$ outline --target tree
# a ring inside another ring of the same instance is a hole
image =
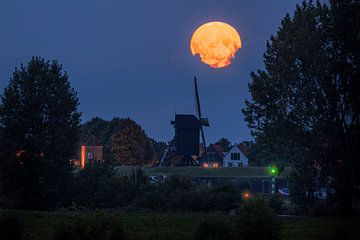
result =
[[[254,198],[247,201],[239,208],[237,216],[234,221],[235,229],[237,235],[236,239],[243,240],[249,239],[266,240],[275,240],[280,239],[281,227],[280,223],[271,208],[261,199]]]
[[[151,143],[154,148],[155,151],[156,161],[160,162],[165,152],[168,145],[166,142],[159,141],[159,142],[154,139],[150,139],[152,138],[149,139]]]
[[[137,123],[130,119],[126,119],[123,128],[113,134],[111,138],[111,145],[112,151],[114,155],[116,164],[125,165],[140,165],[149,164],[153,162],[155,156],[155,152],[153,147],[151,143],[143,130]]]
[[[81,125],[80,142],[86,142],[88,138],[92,135],[99,137],[101,143],[104,147],[104,158],[107,163],[112,163],[116,162],[115,156],[112,151],[112,136],[116,133],[127,127],[129,123],[129,119],[125,118],[114,118],[110,121],[104,120],[98,117],[96,117]],[[146,159],[155,159],[159,160],[162,156],[166,148],[166,144],[162,142],[158,142],[146,136],[148,138],[149,144],[146,145]]]
[[[333,0],[328,4],[314,3],[304,1],[302,5],[298,5],[293,16],[288,15],[281,21],[281,26],[276,35],[271,37],[264,55],[265,70],[260,70],[251,74],[252,81],[248,86],[253,99],[245,101],[246,106],[243,112],[258,145],[262,146],[262,151],[272,158],[294,164],[294,183],[302,187],[295,187],[299,192],[292,196],[302,196],[307,199],[312,198],[315,186],[330,184],[336,191],[337,201],[343,213],[351,212],[355,186],[359,186],[359,167],[360,123],[360,58],[359,46],[360,42],[360,2],[349,0],[343,1]]]
[[[227,139],[223,137],[224,138],[220,138],[215,144],[217,144],[222,146],[225,152],[231,151],[230,150],[231,146],[231,142]]]
[[[75,90],[71,88],[67,73],[63,69],[56,61],[50,62],[38,57],[33,57],[27,66],[22,65],[14,71],[13,75],[1,98],[0,111],[0,125],[3,130],[4,138],[4,157],[0,163],[4,194],[10,197],[15,207],[28,208],[49,208],[58,206],[63,204],[68,200],[71,175],[70,158],[74,153],[79,134],[80,114],[77,109],[79,102]]]

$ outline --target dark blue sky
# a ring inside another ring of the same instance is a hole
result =
[[[7,85],[15,66],[29,61],[32,55],[41,56],[51,60],[58,60],[68,72],[72,85],[78,93],[81,102],[82,120],[86,121],[96,116],[109,120],[114,117],[129,117],[141,124],[149,136],[159,140],[170,140],[174,134],[170,123],[176,113],[195,113],[193,86],[192,80],[194,75],[198,76],[203,115],[209,118],[211,127],[204,130],[209,143],[223,136],[237,142],[250,139],[250,135],[241,111],[244,99],[249,97],[247,85],[250,80],[249,73],[263,67],[262,57],[267,39],[275,33],[286,13],[292,13],[299,0],[222,0],[183,0],[179,1],[163,0],[63,0],[59,1],[39,0],[0,0],[0,94]],[[221,69],[212,69],[200,62],[199,57],[192,57],[189,48],[189,41],[194,30],[203,23],[217,20],[227,22],[240,32],[243,48],[239,50],[231,66]]]

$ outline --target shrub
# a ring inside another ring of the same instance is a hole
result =
[[[110,217],[97,216],[87,217],[87,218],[83,217],[79,219],[75,223],[71,224],[64,224],[58,227],[55,232],[53,236],[53,240],[122,240],[126,239],[124,234],[123,229],[120,224],[116,223],[114,219]]]
[[[23,221],[16,216],[16,215],[9,213],[5,213],[0,216],[0,239],[8,240],[18,240],[22,239],[22,237],[24,230],[24,226]]]
[[[201,222],[196,232],[195,233],[195,240],[235,240],[235,237],[233,233],[232,225],[229,224],[231,223],[222,222],[214,220],[209,220]]]
[[[226,182],[224,182],[217,186],[212,190],[211,195],[213,206],[213,210],[226,211],[239,207],[241,200],[242,202],[241,194],[239,190],[234,184]]]
[[[271,195],[270,195],[267,202],[269,206],[276,214],[280,214],[282,209],[283,200],[281,196],[282,195],[277,194],[273,194]]]
[[[237,218],[235,222],[235,230],[237,234],[238,239],[243,240],[275,240],[279,239],[280,228],[280,224],[276,216],[271,209],[263,200],[259,199],[254,199],[244,203],[238,211]]]

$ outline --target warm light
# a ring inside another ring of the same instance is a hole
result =
[[[246,200],[250,198],[251,196],[252,195],[248,192],[243,192],[242,196],[244,200]]]
[[[17,158],[19,158],[26,152],[23,150],[17,150],[15,154]]]
[[[191,39],[190,46],[192,54],[193,55],[199,54],[202,62],[207,64],[213,68],[220,68],[225,67],[231,64],[231,59],[234,59],[236,54],[237,50],[241,48],[241,41],[240,37],[238,33],[233,27],[226,23],[222,22],[209,22],[199,27],[193,34]]]
[[[85,147],[83,144],[81,147],[81,168],[84,168],[85,166]]]
[[[204,168],[208,168],[209,167],[208,163],[204,163],[203,166]]]

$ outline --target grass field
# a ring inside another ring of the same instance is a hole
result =
[[[150,176],[155,175],[155,176],[160,175],[170,175],[175,174],[193,177],[253,177],[269,177],[269,171],[267,167],[257,167],[235,168],[237,167],[229,168],[213,168],[191,167],[143,167],[144,171]],[[127,174],[132,172],[136,167],[132,166],[122,166],[117,168],[118,172]],[[285,168],[285,171],[281,173],[280,177],[286,177],[289,175],[291,168]]]
[[[137,213],[91,212],[42,212],[16,211],[16,214],[23,218],[25,225],[25,236],[24,240],[51,240],[54,229],[60,224],[64,222],[70,223],[74,221],[79,217],[84,217],[99,214],[111,215],[115,217],[117,222],[123,225],[129,239],[136,240],[140,240],[144,239],[149,240],[166,240],[170,239],[175,240],[191,240],[198,225],[202,220],[214,218],[225,221],[231,221],[232,217],[225,215],[203,214],[174,214],[148,213]],[[291,240],[310,240],[321,239],[332,240],[360,239],[360,218],[281,218],[282,226],[282,239]]]

